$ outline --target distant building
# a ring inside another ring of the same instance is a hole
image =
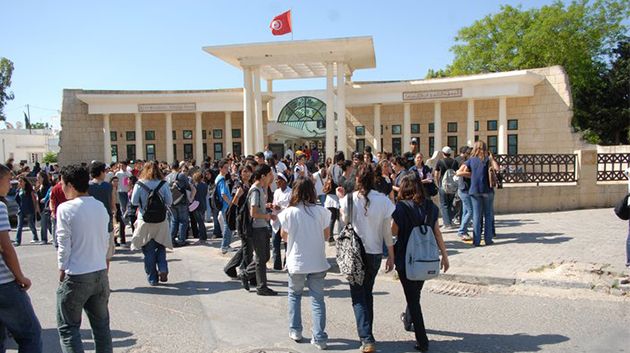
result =
[[[36,162],[42,162],[44,154],[48,152],[59,153],[59,135],[58,131],[50,129],[34,129],[29,131],[29,129],[14,129],[9,128],[0,130],[0,155],[3,163],[10,158],[14,159],[16,164],[23,161],[32,166]]]

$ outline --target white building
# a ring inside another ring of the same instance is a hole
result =
[[[31,166],[36,162],[42,162],[44,154],[48,152],[59,153],[59,138],[58,131],[50,129],[34,129],[29,131],[29,129],[2,129],[0,132],[0,154],[3,162],[11,158],[15,159],[16,164],[20,162],[25,162]]]

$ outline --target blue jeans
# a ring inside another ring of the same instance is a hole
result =
[[[273,251],[272,249],[273,265],[274,270],[281,270],[283,267],[283,263],[281,253],[282,241],[280,232],[282,230],[277,230],[279,231],[272,234],[272,243]],[[286,248],[285,250],[285,257],[286,255]]]
[[[380,267],[382,258],[382,254],[366,254],[366,265],[364,281],[362,285],[350,285],[352,303],[359,337],[362,343],[375,343],[372,330],[373,322],[373,288],[376,276]]]
[[[37,317],[34,312],[30,299],[26,292],[20,288],[16,281],[0,284],[0,352],[4,353],[6,350],[4,343],[6,339],[6,331],[9,331],[18,345],[20,353],[42,353],[41,327]]]
[[[51,216],[52,234],[52,242],[54,247],[57,248],[58,248],[57,237],[56,233],[57,227],[57,223],[56,218],[55,218]]]
[[[324,206],[325,201],[326,197],[326,196],[324,193],[323,195],[319,195],[318,198],[319,202],[321,206]]]
[[[181,205],[176,205],[171,207],[172,214],[170,227],[171,237],[173,241],[180,244],[184,244],[186,240],[187,235],[187,231],[189,219],[189,215],[188,206],[185,204]]]
[[[90,322],[96,352],[109,353],[113,352],[108,307],[108,301],[110,292],[107,269],[95,272],[78,275],[67,275],[57,290],[57,325],[61,343],[62,351],[66,353],[84,352],[80,331],[83,309],[85,311]]]
[[[439,188],[440,208],[443,220],[443,225],[448,226],[452,226],[452,220],[454,216],[454,212],[453,201],[456,194],[448,194],[443,191],[442,188]]]
[[[41,221],[40,226],[41,234],[41,240],[44,242],[48,242],[48,232],[52,232],[52,226],[51,221],[50,210],[43,210],[41,214]]]
[[[222,240],[221,245],[222,250],[225,250],[229,248],[232,238],[232,233],[228,226],[227,217],[227,209],[225,209],[225,210],[221,212],[223,216],[222,217],[224,227],[223,228],[223,236]]]
[[[207,235],[207,231],[204,218],[205,210],[201,210],[197,209],[193,213],[197,227],[199,240],[207,240],[208,236]]]
[[[120,192],[120,191],[118,192],[120,207],[121,205],[121,209],[124,213],[125,210],[127,210],[127,205],[129,201],[129,197],[127,192]]]
[[[473,210],[473,245],[480,246],[482,227],[482,221],[484,224],[484,239],[487,246],[493,243],[492,239],[494,232],[493,228],[494,220],[494,213],[493,206],[494,192],[489,193],[475,194],[471,194]]]
[[[165,247],[161,244],[152,239],[148,243],[143,246],[142,249],[144,256],[144,263],[145,271],[147,275],[148,281],[153,284],[158,283],[158,272],[163,273],[168,273],[168,264],[166,258],[166,251]]]
[[[209,223],[211,222],[213,213],[212,214],[212,209],[210,206],[209,199],[206,198],[205,202],[206,204],[205,210],[206,208],[205,215],[205,222]]]
[[[288,298],[289,328],[290,332],[294,332],[301,333],[303,329],[301,315],[301,301],[304,287],[307,285],[309,289],[309,293],[311,297],[312,319],[312,334],[313,336],[312,343],[319,343],[328,341],[328,336],[325,331],[326,321],[326,308],[324,298],[324,279],[326,275],[326,271],[307,274],[289,274],[288,287]]]
[[[219,210],[213,209],[212,208],[213,226],[213,235],[217,237],[218,237],[222,236],[221,232],[221,228],[219,218]]]
[[[16,243],[21,245],[22,235],[22,230],[26,222],[33,235],[33,240],[38,242],[38,236],[36,227],[35,214],[31,213],[32,214],[26,214],[19,212],[17,216],[17,222]]]
[[[468,192],[463,192],[459,189],[458,194],[461,200],[462,208],[462,214],[460,227],[458,231],[458,235],[464,235],[469,233],[467,229],[473,217],[473,212],[472,199]]]

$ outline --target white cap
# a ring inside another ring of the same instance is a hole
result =
[[[452,149],[448,146],[444,146],[446,147],[443,147],[442,151],[444,154],[448,154],[448,155],[452,154]]]

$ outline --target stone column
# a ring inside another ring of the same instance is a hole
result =
[[[381,104],[374,104],[374,122],[373,145],[373,152],[376,153],[382,151],[381,140]]]
[[[411,133],[410,129],[411,125],[411,114],[410,103],[403,103],[403,139],[402,144],[403,150],[409,146],[411,141]]]
[[[260,78],[260,67],[255,67],[253,71],[253,83],[254,105],[254,114],[255,124],[254,122],[255,130],[255,152],[260,152],[264,151],[264,143],[265,139],[263,118],[262,113],[263,112],[261,91]]]
[[[143,134],[142,121],[142,114],[140,113],[136,113],[135,116],[135,123],[136,145],[136,159],[139,159],[144,160],[144,148],[145,148],[143,140],[144,136]]]
[[[204,160],[203,151],[203,147],[202,142],[203,144],[202,131],[202,120],[203,112],[196,112],[195,115],[195,158],[197,162],[197,165],[202,165]]]
[[[499,97],[499,111],[498,134],[499,132],[498,139],[498,154],[507,154],[507,114],[506,101],[506,97]]]
[[[437,151],[441,150],[443,146],[442,143],[442,130],[441,107],[441,102],[437,101],[434,104],[434,150]]]
[[[233,148],[232,129],[231,112],[226,110],[225,115],[225,135],[224,133],[225,139],[224,137],[225,143],[225,155],[233,153]]]
[[[333,158],[335,153],[335,146],[334,141],[335,137],[334,102],[334,89],[333,85],[334,67],[334,63],[327,63],[326,66],[326,129],[325,152],[327,158]]]
[[[337,112],[338,150],[342,151],[347,155],[347,132],[345,94],[345,64],[342,62],[337,62]]]
[[[112,162],[111,144],[111,140],[110,119],[109,114],[103,114],[103,128],[104,146],[103,144],[104,150],[104,160],[103,158],[104,163],[109,164]]]
[[[467,136],[467,146],[472,147],[475,141],[475,115],[474,117],[475,111],[474,99],[469,99],[467,102]],[[456,155],[459,153],[455,153]]]
[[[166,122],[165,126],[166,132],[166,155],[167,163],[171,163],[174,162],[173,139],[172,130],[173,132],[172,121],[172,113],[170,112],[166,112],[168,113],[165,113]]]
[[[252,82],[251,67],[243,67],[244,78],[243,101],[243,132],[242,136],[243,142],[243,153],[245,156],[252,155],[254,150],[253,139],[253,130],[255,127],[252,123],[253,108],[250,97],[252,94]]]
[[[267,115],[267,120],[270,121],[276,121],[276,118],[273,113],[273,99],[269,98],[269,99],[266,105]],[[273,91],[273,80],[269,79],[267,81],[267,93],[268,95],[272,95]]]

